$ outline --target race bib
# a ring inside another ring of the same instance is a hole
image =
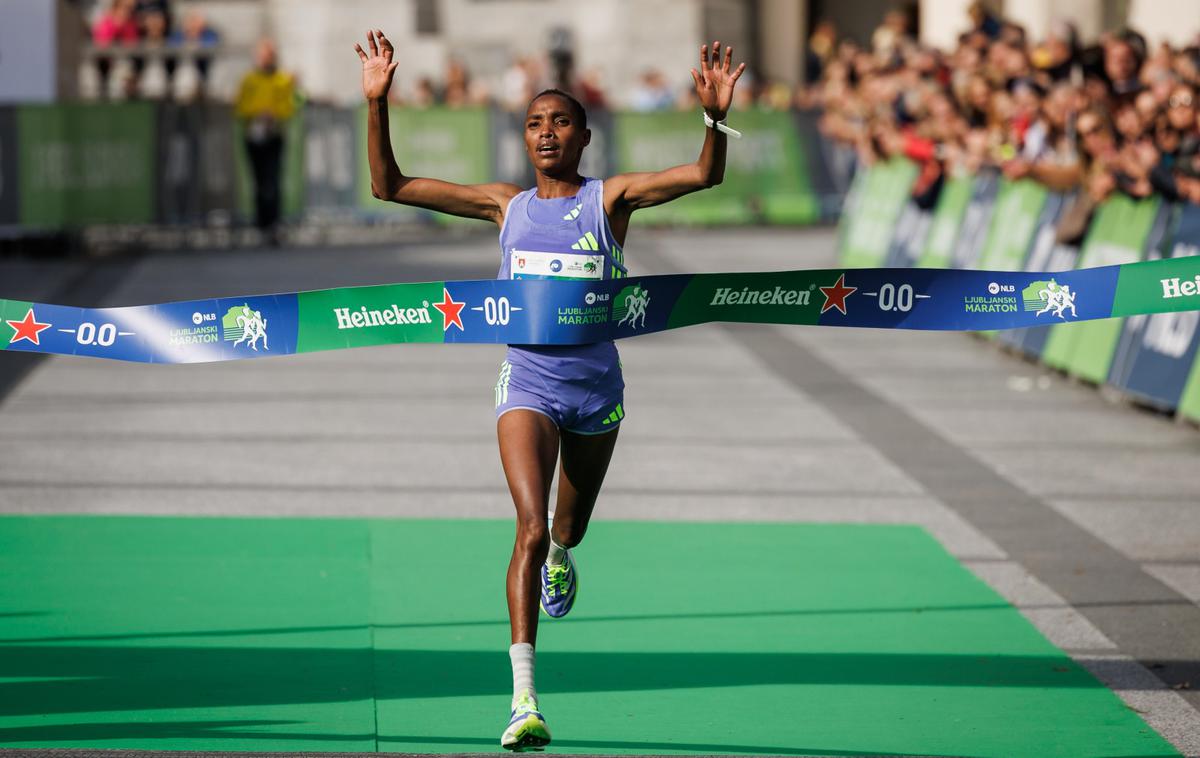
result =
[[[510,270],[512,279],[586,280],[603,280],[604,264],[604,256],[599,254],[557,253],[514,250],[510,251]]]

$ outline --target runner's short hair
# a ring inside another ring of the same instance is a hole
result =
[[[551,95],[559,97],[567,101],[575,119],[579,124],[581,128],[587,128],[587,118],[585,109],[579,101],[573,96],[566,92],[556,88],[548,88],[538,93],[531,99],[527,108],[542,97]]]

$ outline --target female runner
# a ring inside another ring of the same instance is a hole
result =
[[[727,138],[714,124],[724,121],[745,63],[731,71],[732,49],[716,43],[700,47],[700,69],[691,71],[707,128],[698,160],[657,172],[624,173],[603,181],[578,174],[582,152],[591,140],[583,107],[567,93],[546,89],[528,104],[524,132],[527,153],[536,173],[536,187],[525,190],[511,183],[460,185],[434,179],[404,176],[395,161],[389,137],[387,96],[397,66],[393,46],[379,29],[367,34],[368,49],[354,45],[363,65],[363,90],[368,103],[368,152],[373,196],[380,199],[493,222],[500,228],[500,278],[553,278],[609,279],[627,276],[622,249],[632,213],[720,183],[724,173]],[[572,346],[509,346],[495,390],[499,452],[517,514],[516,540],[507,576],[514,692],[510,717],[500,743],[511,751],[548,745],[550,733],[538,706],[533,676],[539,593],[541,607],[550,617],[562,617],[572,608],[579,582],[569,550],[582,541],[613,451],[624,410],[622,373],[615,345],[611,342]],[[555,516],[548,522],[548,498],[557,462],[561,461]]]

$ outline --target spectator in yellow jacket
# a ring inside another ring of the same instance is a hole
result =
[[[259,42],[255,54],[255,68],[246,74],[241,83],[235,105],[236,114],[242,122],[246,147],[254,178],[256,225],[273,239],[275,227],[279,220],[281,193],[280,189],[285,127],[287,120],[293,115],[296,105],[295,83],[291,75],[278,69],[276,50],[272,40],[264,39]]]

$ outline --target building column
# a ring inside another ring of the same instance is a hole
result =
[[[758,8],[758,38],[761,48],[762,75],[769,80],[782,82],[794,87],[802,81],[804,58],[807,47],[807,19],[809,0],[760,0]]]
[[[1104,0],[1006,0],[1004,7],[1004,17],[1021,25],[1026,29],[1027,38],[1034,43],[1045,38],[1051,22],[1056,19],[1068,20],[1074,24],[1080,36],[1081,41],[1087,42],[1094,41],[1104,28]]]
[[[921,44],[945,50],[953,49],[957,44],[958,35],[967,30],[970,24],[967,10],[972,0],[921,0],[919,7],[919,27]]]
[[[1164,41],[1176,47],[1183,47],[1195,41],[1197,33],[1200,28],[1200,3],[1195,0],[1130,0],[1129,25],[1146,36],[1147,41],[1151,48]]]

